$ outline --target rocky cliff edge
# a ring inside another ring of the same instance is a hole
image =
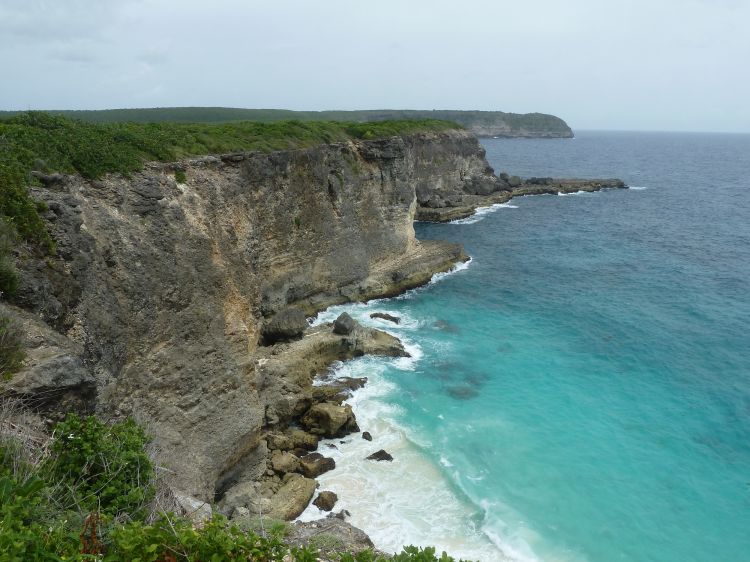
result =
[[[307,369],[272,369],[274,356],[289,344],[263,347],[262,328],[280,311],[295,307],[310,315],[332,304],[388,296],[427,282],[435,272],[445,271],[466,257],[458,244],[417,241],[412,225],[419,202],[433,191],[477,193],[494,192],[500,187],[477,140],[467,131],[451,130],[369,141],[356,141],[266,154],[254,152],[195,158],[169,164],[150,164],[130,177],[113,174],[92,182],[77,176],[61,176],[33,193],[49,207],[45,217],[59,249],[55,258],[20,257],[21,286],[13,306],[1,304],[2,312],[22,323],[30,341],[25,368],[9,383],[8,390],[51,414],[72,408],[110,418],[132,415],[148,427],[176,490],[209,501],[238,481],[255,479],[267,469],[267,434],[296,420],[309,404],[310,384],[317,368],[325,370],[325,361]],[[321,340],[311,357],[324,348],[330,361],[364,352],[359,344]]]

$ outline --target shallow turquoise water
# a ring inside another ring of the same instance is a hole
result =
[[[460,497],[474,508],[476,523],[499,544],[526,545],[536,558],[555,560],[688,562],[750,560],[750,136],[616,133],[582,133],[575,140],[545,141],[488,140],[484,143],[495,170],[525,175],[617,176],[641,189],[575,195],[520,198],[471,224],[417,225],[418,237],[461,241],[474,259],[470,267],[404,299],[389,301],[386,307],[418,322],[407,335],[424,353],[411,372],[386,366],[382,376],[396,387],[383,399],[398,407],[393,414]]]

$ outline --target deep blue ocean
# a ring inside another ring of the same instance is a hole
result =
[[[406,339],[414,359],[390,361],[369,358],[340,367],[341,374],[368,375],[371,383],[353,400],[362,429],[370,429],[376,440],[371,444],[354,437],[335,451],[339,467],[321,479],[325,488],[337,490],[354,523],[372,534],[377,544],[393,550],[403,543],[437,544],[458,554],[488,561],[510,559],[568,561],[741,562],[750,556],[750,135],[582,132],[573,140],[483,140],[494,169],[523,176],[618,177],[635,188],[573,195],[524,197],[455,224],[416,224],[417,237],[460,241],[473,258],[468,267],[404,297],[345,308],[359,318]],[[362,461],[363,454],[382,445],[396,457],[389,466]],[[399,327],[368,319],[373,310],[386,310],[403,318]],[[334,317],[344,307],[336,307],[320,319]]]

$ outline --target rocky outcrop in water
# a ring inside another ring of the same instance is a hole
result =
[[[451,194],[446,194],[439,200],[439,204],[430,204],[431,200],[419,206],[416,213],[417,220],[433,222],[446,222],[471,216],[478,208],[507,202],[514,197],[529,195],[558,194],[567,194],[581,191],[592,192],[604,189],[615,189],[628,188],[622,180],[616,179],[585,179],[531,178],[523,180],[517,176],[509,176],[501,172],[497,179],[496,190],[487,194],[475,194],[463,192],[456,190]]]

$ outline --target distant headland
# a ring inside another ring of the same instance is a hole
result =
[[[540,113],[517,114],[498,111],[420,110],[409,110],[299,111],[280,109],[258,109],[211,107],[169,107],[165,108],[147,108],[92,110],[52,110],[48,112],[91,122],[180,122],[203,123],[233,122],[237,121],[274,122],[289,120],[312,121],[347,121],[358,122],[413,119],[434,119],[454,122],[466,128],[479,137],[520,138],[573,138],[573,132],[564,120],[552,115]],[[21,111],[0,111],[0,119],[17,114]]]

